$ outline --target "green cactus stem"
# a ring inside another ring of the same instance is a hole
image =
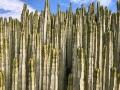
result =
[[[1,70],[0,72],[0,90],[5,90],[5,77],[3,72]]]

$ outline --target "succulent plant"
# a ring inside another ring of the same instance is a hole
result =
[[[117,1],[117,12],[114,13],[106,7],[101,6],[99,1],[97,3],[97,8],[95,8],[95,3],[90,3],[89,7],[87,12],[83,3],[81,8],[77,8],[75,13],[73,11],[71,2],[69,8],[65,12],[60,9],[60,4],[58,4],[58,10],[56,14],[52,14],[50,10],[49,0],[45,0],[45,5],[44,10],[39,13],[39,11],[31,12],[27,9],[27,4],[24,4],[23,9],[21,15],[21,21],[9,17],[9,22],[6,18],[0,17],[0,90],[120,90],[120,47],[120,4],[120,0]]]

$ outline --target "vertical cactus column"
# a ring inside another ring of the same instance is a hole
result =
[[[1,70],[0,73],[0,90],[6,90],[5,87],[5,77],[3,72]]]
[[[118,37],[117,42],[117,62],[119,62],[120,62],[119,59],[120,61],[120,55],[119,57],[120,53],[119,50],[120,52],[120,46],[119,48],[120,44],[120,30],[119,32],[120,28],[120,25],[119,27],[120,23],[120,12],[117,12],[117,39]],[[120,74],[120,70],[119,67],[120,69],[120,64],[118,63],[117,68],[118,66],[118,71]],[[120,5],[119,3],[118,8]]]
[[[117,90],[117,72],[115,67],[113,67],[112,66],[111,71],[110,84],[110,90]]]
[[[44,45],[43,49],[44,48],[43,56],[44,54],[43,59],[44,61],[43,62],[44,66],[43,64],[43,90],[47,90],[47,57],[48,59],[47,54],[47,45]]]
[[[0,17],[0,44],[3,45],[3,39],[2,41],[3,35],[3,25],[2,21],[3,23],[3,19],[4,18]]]
[[[96,68],[94,72],[94,89],[92,90],[101,90],[100,87],[100,69]]]
[[[1,66],[0,64],[0,70],[5,71],[4,64],[5,64],[4,59],[4,58],[3,54],[4,56],[3,52],[4,48],[3,45],[0,45],[0,62]]]
[[[72,3],[70,3],[70,7],[65,12],[60,10],[60,3],[58,6],[58,12],[55,14],[51,14],[50,9],[49,0],[45,0],[45,5],[44,10],[39,13],[37,10],[34,12],[30,12],[27,8],[27,4],[24,4],[23,9],[21,16],[21,22],[17,19],[12,19],[12,17],[9,17],[9,21],[5,18],[0,17],[0,90],[120,90],[120,74],[119,76],[120,68],[120,25],[120,0],[117,1],[117,6],[118,12],[113,13],[106,7],[100,6],[100,2],[97,2],[97,13],[94,2],[90,4],[87,12],[83,4],[81,8],[77,8],[75,13],[72,12]]]
[[[15,36],[14,34],[15,42],[14,40],[15,48],[14,46],[15,50],[15,53],[14,51],[15,55],[14,57],[18,58],[19,53],[18,55],[19,50],[18,52],[19,48],[18,50],[19,44],[19,26],[18,28],[19,24],[19,23],[17,19],[14,20],[15,24],[15,32],[14,30]]]
[[[73,81],[73,90],[75,90],[79,89],[79,85],[78,74],[78,69],[77,71],[78,63],[77,50],[77,30],[74,24],[73,26],[72,30],[73,28],[72,37],[72,44],[73,42],[72,47],[72,53],[73,51],[72,60],[72,68],[71,72],[73,73],[73,78],[74,76]],[[70,73],[70,72],[69,71],[69,73]]]
[[[8,33],[7,28],[8,30],[7,23],[7,18],[4,18],[4,22],[3,27],[4,36],[7,37],[8,35]]]
[[[37,80],[36,78],[36,89],[38,90],[39,88],[39,78],[42,78],[40,77],[39,77],[41,73],[40,67],[42,66],[40,65],[41,59],[41,52],[40,54],[41,50],[41,44],[40,46],[41,42],[41,38],[40,34],[37,34],[36,37],[36,59],[35,66],[36,72],[35,70]]]
[[[85,55],[83,49],[84,48],[78,48],[78,54],[79,52],[78,57],[78,65],[79,63],[78,68],[78,75],[80,76],[78,76],[80,79],[79,83],[80,89],[81,90],[85,90],[86,88],[85,87],[85,83],[86,83],[85,78],[86,70],[85,71],[86,67],[85,63],[86,65],[85,60]]]
[[[20,50],[19,59],[19,89],[24,90],[26,90],[26,54],[25,41],[25,36],[24,32],[21,32],[20,46]]]
[[[112,22],[114,23],[111,23],[112,27],[113,35],[113,58],[114,62],[113,66],[117,68],[117,51],[116,53],[117,49],[117,30],[116,32],[117,28],[117,24],[116,26],[117,20],[117,13],[115,13],[112,17]]]
[[[96,25],[95,30],[95,44],[94,51],[95,49],[94,54],[95,54],[94,61],[94,68],[97,68],[98,67],[97,62],[98,59],[97,58],[98,54],[97,56],[98,52],[98,37],[97,32],[98,34],[97,27]]]
[[[109,40],[108,44],[109,42],[108,47],[108,54],[109,66],[109,75],[108,73],[109,77],[109,87],[110,85],[110,70],[113,66],[113,62],[114,64],[113,59],[113,41],[112,32],[110,31],[108,31],[108,42]]]
[[[46,18],[48,18],[50,13],[49,12],[49,0],[45,0],[45,11],[44,15],[45,19],[44,20],[44,29],[43,34],[44,32],[43,36],[44,34],[44,44],[46,44],[46,37],[47,29],[47,25],[48,19]]]
[[[88,76],[88,90],[92,90],[93,88],[93,63],[92,65],[93,62],[93,58],[92,60],[93,55],[92,50],[93,52],[92,47],[93,46],[92,37],[93,33],[92,26],[89,21],[90,26],[89,24],[89,38],[88,43],[89,41],[88,48],[88,60],[87,64]]]
[[[51,73],[51,77],[50,90],[58,90],[55,88],[57,83],[55,79],[56,79],[56,49],[53,49],[52,54],[52,62]]]
[[[117,75],[117,81],[118,79],[117,83],[117,87],[118,89],[116,90],[120,90],[120,74]]]
[[[8,90],[10,87],[10,74],[9,61],[10,60],[8,54],[9,54],[8,50],[9,50],[8,46],[9,48],[8,43],[8,38],[6,37],[3,38],[4,51],[3,56],[4,54],[4,61],[5,65],[4,66],[5,70],[4,74],[5,72],[5,79],[6,85],[5,83],[6,90]]]
[[[107,51],[107,47],[108,46],[104,45],[103,50],[103,74],[102,79],[103,77],[103,85],[102,89],[105,90],[106,90],[106,85],[107,81],[106,83],[106,77],[108,77],[106,73],[107,73],[106,69],[107,71],[106,67],[107,69],[107,58],[108,60],[107,56],[108,52]]]
[[[102,27],[102,23],[100,22],[98,22],[98,32],[99,36],[97,37],[99,37],[98,42],[99,42],[98,47],[99,48],[98,55],[98,60],[100,72],[100,90],[102,87],[102,77],[103,73],[102,66],[103,65],[102,60],[102,52],[103,42],[102,37],[103,39],[102,35],[103,37]]]
[[[59,45],[60,43],[59,47],[60,45],[59,50],[59,54],[58,52],[59,58],[59,68],[58,66],[59,70],[59,78],[58,76],[59,82],[58,80],[59,85],[58,86],[58,90],[61,90],[65,89],[65,83],[67,83],[63,80],[65,80],[65,73],[67,68],[65,67],[66,63],[66,44],[65,35],[65,31],[64,27],[65,29],[64,22],[61,22],[60,25],[60,39],[59,43],[60,41]]]
[[[2,21],[3,23],[2,19],[3,20],[1,16],[0,19],[0,70],[5,71],[4,63],[5,65],[4,58],[4,53],[3,40],[3,26]]]
[[[43,78],[42,80],[43,76],[43,62],[44,64],[43,59],[43,58],[42,54],[43,56],[42,51],[43,51],[42,46],[42,41],[41,37],[43,36],[38,37],[40,38],[39,45],[39,51],[40,49],[39,53],[38,57],[39,55],[39,90],[43,89],[42,88],[42,84],[43,86],[42,82]],[[39,35],[38,34],[38,36],[39,36]]]
[[[69,74],[68,79],[68,83],[67,90],[73,90],[73,74],[71,74],[73,73]]]
[[[28,89],[31,90],[36,90],[36,84],[35,71],[35,62],[33,58],[30,58],[28,64],[29,70],[29,74],[28,79],[29,77],[28,81],[29,79],[28,84],[29,82],[28,86]]]
[[[51,42],[48,47],[48,52],[50,53],[48,53],[47,66],[47,90],[51,89],[50,88],[51,82],[51,74],[52,64],[53,54],[53,50],[52,52],[53,48],[53,44]]]
[[[10,90],[18,90],[19,89],[18,86],[18,59],[16,58],[13,59],[12,68],[12,89]]]
[[[87,32],[88,28],[87,26],[88,26],[86,22],[85,21],[83,28],[83,40],[82,38],[83,43],[83,47],[86,57],[87,55],[87,42],[88,44],[87,39],[88,35],[87,34],[88,30]]]

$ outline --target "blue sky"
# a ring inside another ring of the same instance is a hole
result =
[[[28,9],[31,11],[29,12],[34,11],[37,9],[40,13],[44,8],[44,6],[45,0],[0,0],[0,17],[4,17],[8,18],[10,16],[14,17],[12,18],[16,18],[20,19],[20,15],[23,7],[23,5],[25,2],[28,6]],[[61,10],[65,11],[69,6],[70,2],[72,2],[73,10],[74,13],[77,7],[81,7],[81,4],[84,3],[84,5],[87,9],[88,7],[88,6],[91,2],[95,1],[94,2],[100,1],[100,4],[104,6],[108,6],[108,9],[111,10],[113,11],[111,12],[115,12],[117,11],[116,4],[117,0],[49,0],[50,4],[50,9],[52,13],[56,13],[57,11],[57,4],[60,3],[60,6]]]

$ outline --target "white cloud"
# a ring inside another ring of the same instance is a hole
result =
[[[110,6],[108,5],[112,4],[112,0],[69,0],[72,2],[76,4],[82,5],[80,4],[84,3],[87,4],[93,2],[94,1],[95,2],[100,1],[100,5],[106,6]]]
[[[0,0],[1,4],[0,2],[0,9],[4,9],[2,10],[7,11],[9,12],[1,13],[0,12],[0,17],[9,18],[11,16],[13,18],[18,18],[20,21],[20,18],[22,11],[24,3],[25,2],[23,2],[19,0]],[[29,5],[27,5],[27,9],[28,8],[30,12],[33,11],[35,11],[35,9],[34,9]]]
[[[96,1],[100,1],[100,5],[106,6],[110,6],[108,5],[112,4],[112,0],[98,0]]]
[[[69,7],[68,3],[60,3],[61,6]]]
[[[80,2],[83,0],[69,0],[72,2],[76,4],[82,3]]]
[[[65,2],[58,1],[61,7],[62,6],[69,7],[69,4],[67,3],[63,3]]]

